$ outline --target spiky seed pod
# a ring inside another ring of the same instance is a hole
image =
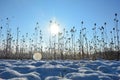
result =
[[[104,29],[103,25],[101,28]]]
[[[81,21],[81,24],[83,24],[83,21]]]
[[[52,23],[52,20],[50,20],[50,23]]]
[[[115,13],[115,16],[117,16],[117,13]]]
[[[116,20],[117,23],[119,20]]]
[[[115,28],[112,29],[115,30]]]
[[[104,25],[108,24],[106,23],[105,21]]]
[[[94,26],[96,26],[96,23],[94,23]]]
[[[75,26],[73,26],[73,29],[75,29]]]
[[[8,20],[8,17],[5,19]]]
[[[38,25],[40,23],[37,22],[36,24]]]

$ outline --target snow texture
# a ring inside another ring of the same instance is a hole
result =
[[[120,61],[116,61],[100,60],[94,60],[96,61],[88,60],[55,60],[43,61],[25,60],[0,60],[0,80],[120,80]]]

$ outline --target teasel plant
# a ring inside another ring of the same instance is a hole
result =
[[[104,52],[106,59],[108,56],[109,55],[105,53],[108,51],[108,45],[107,47],[108,42],[107,31],[107,25],[106,27],[107,23],[105,21],[104,26]]]
[[[102,44],[103,42],[102,41],[102,36],[103,38],[102,33],[103,35],[102,27],[99,27],[98,30],[100,31],[99,40],[98,39],[99,45],[99,52],[102,53],[102,46],[103,48]]]
[[[85,52],[84,50],[85,54],[85,58],[89,59],[87,58],[89,58],[89,55],[88,46],[89,48],[88,44],[88,40],[87,36],[88,30],[87,32],[86,27],[84,27],[84,32],[83,36],[84,42],[84,46],[85,50],[84,48]]]
[[[110,45],[110,51],[114,51],[114,43],[113,38],[114,40],[113,31],[111,29],[110,33],[111,39],[110,37],[110,42],[109,47]]]
[[[53,24],[59,25],[55,22],[56,21],[50,20],[49,25],[49,31],[50,29],[49,34],[49,49],[48,47],[49,51],[49,54],[51,59],[55,59],[56,55],[56,49],[55,45],[56,47],[56,43],[57,39],[56,41],[57,37],[56,39],[57,35],[58,34],[54,34],[51,32],[51,28]]]
[[[38,42],[39,36],[38,38],[39,34],[39,23],[37,22],[35,27],[34,30],[34,34],[33,32],[34,36],[34,53],[37,52],[38,52]]]
[[[68,53],[68,44],[67,46],[68,42],[68,38],[67,40],[68,35],[68,31],[65,30],[65,35],[64,39],[65,37],[64,46],[65,58],[66,60]]]
[[[116,37],[115,32],[115,28],[114,26],[112,31],[113,33],[113,37],[114,39],[113,38],[114,46],[114,51],[116,51]]]
[[[4,52],[4,48],[3,43],[4,37],[3,39],[4,34],[2,33],[3,31],[3,20],[4,19],[0,18],[0,52],[3,53]]]
[[[102,43],[102,52],[106,51],[105,50],[105,35],[104,26],[101,26],[102,31],[101,35],[102,35],[101,39]]]
[[[6,47],[5,54],[7,59],[11,53],[11,43],[12,39],[11,28],[9,26],[9,22],[10,22],[9,18],[6,18]]]
[[[64,27],[62,34],[63,32],[63,45],[62,49],[63,53],[62,51],[63,55],[63,59],[65,59],[66,55],[65,45],[66,39],[66,29]]]
[[[117,57],[118,55],[117,60],[119,60],[120,59],[119,55],[120,57],[120,46],[119,41],[120,43],[119,38],[119,32],[118,23],[119,21],[117,17],[118,16],[116,12],[115,14],[115,20],[114,18],[115,23],[116,35],[116,42],[117,42],[115,47],[117,52],[118,52]]]
[[[116,51],[119,51],[119,35],[118,22],[119,20],[117,18],[117,13],[115,13],[115,20],[114,18],[115,23],[116,35],[116,43],[117,41],[116,45],[117,43],[116,47]]]
[[[39,33],[39,41],[40,51],[38,52],[43,53],[43,49],[42,51],[43,48],[42,43],[43,43],[43,39],[42,30],[40,30]]]
[[[86,58],[89,59],[89,49],[88,38],[86,36],[85,38],[86,44],[85,42],[86,48]]]
[[[29,50],[30,54],[33,54],[34,52],[34,32],[29,39]]]
[[[104,42],[105,46],[105,52],[106,50],[107,48],[108,50],[107,44],[108,44],[107,40],[108,42],[107,30],[107,25],[106,27],[107,23],[105,21],[104,26],[104,32],[105,36],[104,34],[105,40],[105,44]]]
[[[20,47],[19,42],[19,36],[20,30],[19,32],[19,27],[17,27],[17,32],[16,45],[16,54],[19,54],[19,45]]]
[[[70,52],[70,40],[71,42],[70,38],[71,39],[69,35],[69,32],[67,31],[65,31],[65,35],[66,33],[65,38],[65,49],[66,59],[68,59],[68,55],[69,57],[71,53]]]
[[[9,22],[8,18],[6,18],[7,21],[6,26],[6,48],[5,53],[7,56],[8,52],[8,42],[9,38],[8,40],[9,36]]]
[[[85,49],[84,48],[85,46],[84,41],[85,43],[86,32],[86,28],[83,27],[83,20],[81,23],[81,28],[79,34],[79,40],[78,38],[79,42],[79,57],[80,59],[84,59],[85,57]]]
[[[50,32],[49,37],[49,49],[48,47],[50,57],[52,60],[52,49],[51,46],[52,48],[51,43],[51,35],[52,37],[51,31],[48,32]],[[49,22],[49,31],[51,27],[52,21],[51,19]]]
[[[24,45],[25,41],[25,38],[23,34],[22,37],[20,40],[20,54],[23,54],[25,51],[25,43]]]
[[[65,27],[62,31],[63,31],[58,33],[58,53],[60,54],[61,57],[60,57],[60,59],[65,59],[65,55],[67,50],[67,44],[69,43],[67,42],[67,37],[66,34],[68,35],[68,31],[66,31]],[[67,32],[67,33],[66,33]]]
[[[79,33],[80,33],[79,36],[79,40],[78,38],[79,44],[79,59],[83,58],[81,57],[82,55],[81,50],[82,52],[82,34],[81,29]]]
[[[57,56],[56,51],[56,35],[55,35],[51,38],[53,38],[53,42],[52,47],[53,45],[52,49],[53,47],[53,54],[54,56],[53,57],[55,61]]]
[[[93,50],[92,52],[93,48],[93,47],[92,43],[93,45],[92,40],[89,40],[89,44],[88,42],[89,46],[89,59],[92,59],[91,54],[92,56]]]
[[[80,42],[80,45],[79,45],[81,49],[80,52],[81,50],[81,59],[84,59],[85,57],[84,42],[84,38],[85,34],[84,31],[85,29],[83,25],[84,23],[85,22],[81,21],[81,25],[80,36],[80,40],[79,38]]]
[[[15,39],[12,39],[12,44],[11,48],[12,54],[16,54],[16,43]]]
[[[29,34],[27,32],[25,35],[25,53],[28,53],[28,46],[29,46],[28,42],[28,38]]]
[[[76,58],[75,47],[75,34],[76,30],[74,26],[73,27],[70,31],[71,33],[71,40],[72,44],[71,42],[71,48],[73,51],[73,56],[74,54],[73,58],[75,59]]]
[[[2,31],[3,27],[1,25],[0,30],[0,51],[2,51]]]
[[[62,37],[63,33],[61,32],[59,32],[58,35],[58,54],[60,54],[60,59],[64,58],[63,57],[62,46],[63,43],[62,42]]]
[[[96,28],[96,23],[94,23],[94,27],[92,28],[93,32],[93,42],[94,50],[94,54],[93,58],[95,59],[96,58],[97,48],[97,35],[96,31],[97,27]]]

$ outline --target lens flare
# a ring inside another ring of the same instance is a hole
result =
[[[33,58],[35,60],[41,60],[42,58],[42,57],[41,53],[34,53]]]

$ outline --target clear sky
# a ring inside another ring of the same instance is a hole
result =
[[[8,17],[10,20],[10,27],[12,28],[12,32],[15,33],[16,33],[16,27],[20,27],[21,33],[21,34],[25,34],[27,32],[29,33],[33,33],[36,25],[36,22],[39,22],[41,30],[42,28],[43,30],[44,38],[45,38],[49,37],[46,35],[48,34],[47,30],[49,26],[49,22],[51,19],[55,19],[60,25],[61,27],[59,28],[65,28],[68,30],[70,30],[74,25],[78,31],[79,30],[81,25],[81,21],[84,21],[84,26],[87,27],[88,35],[86,35],[90,37],[89,33],[90,34],[92,34],[91,30],[96,22],[98,27],[103,26],[104,22],[107,22],[107,29],[111,30],[114,25],[113,18],[114,20],[114,14],[117,13],[118,13],[118,19],[120,19],[120,0],[0,0],[0,19],[3,19],[0,21],[0,25],[4,25],[6,17]]]

